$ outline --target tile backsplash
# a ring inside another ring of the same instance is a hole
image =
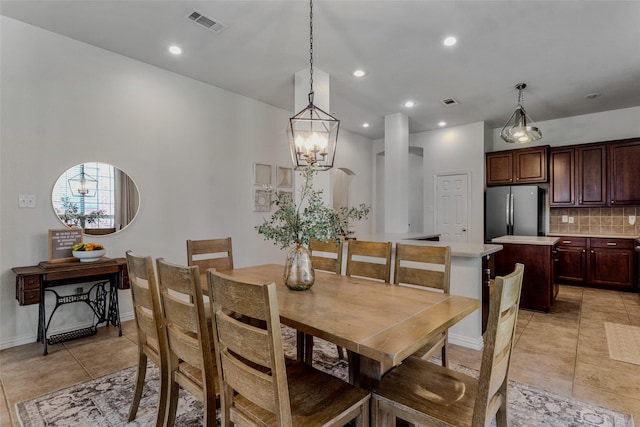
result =
[[[640,206],[630,206],[626,207],[579,208],[551,208],[549,219],[549,232],[567,233],[565,232],[600,234],[615,234],[635,236],[640,235]],[[562,216],[566,215],[568,219],[573,218],[573,223],[566,222],[562,222]],[[636,216],[636,221],[634,225],[629,224],[629,216]]]

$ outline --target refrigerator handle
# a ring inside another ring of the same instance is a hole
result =
[[[506,216],[507,234],[509,234],[510,226],[511,225],[510,220],[510,196],[509,192],[506,196],[506,201],[505,205],[506,209]]]
[[[510,201],[510,208],[509,206],[510,217],[509,221],[511,226],[511,234],[513,234],[514,230],[514,194],[511,194]]]

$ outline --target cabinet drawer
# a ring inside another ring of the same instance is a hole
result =
[[[19,280],[19,284],[21,289],[28,290],[39,290],[41,277],[40,275],[27,275],[25,276],[20,276]]]
[[[587,239],[586,238],[578,237],[561,237],[556,244],[559,246],[580,247],[585,248],[586,246]]]
[[[631,239],[620,239],[594,238],[590,238],[590,244],[593,249],[597,247],[602,248],[623,249],[627,249],[632,250],[634,241]]]
[[[18,297],[20,305],[27,305],[38,304],[40,301],[40,290],[29,290],[27,291],[23,291],[19,293]]]

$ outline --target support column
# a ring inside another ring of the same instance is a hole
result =
[[[330,114],[330,78],[329,74],[315,67],[313,71],[314,99],[314,105],[320,108]],[[292,115],[298,113],[309,105],[309,101],[308,97],[310,86],[310,79],[309,68],[300,71],[295,73],[295,85],[294,112]],[[331,195],[331,178],[330,170],[318,172],[314,180],[314,187],[319,190],[323,190],[323,199],[326,204],[330,206],[332,202]],[[301,185],[302,178],[297,175],[296,182],[296,189]],[[338,145],[336,151],[336,156],[339,155],[340,147],[340,142],[338,137]],[[296,190],[296,201],[298,195]]]
[[[384,166],[385,173],[384,180],[385,220],[385,233],[407,233],[409,229],[408,194],[409,183],[408,178],[409,157],[408,152],[409,137],[408,126],[408,117],[400,113],[385,116],[384,149],[385,147]]]

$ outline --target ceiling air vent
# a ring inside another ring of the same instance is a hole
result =
[[[459,102],[453,98],[444,98],[446,99],[441,99],[441,102],[446,106],[459,105]]]
[[[212,19],[194,10],[188,17],[188,19],[211,31],[215,33],[219,33],[223,31],[226,27],[226,25]]]

